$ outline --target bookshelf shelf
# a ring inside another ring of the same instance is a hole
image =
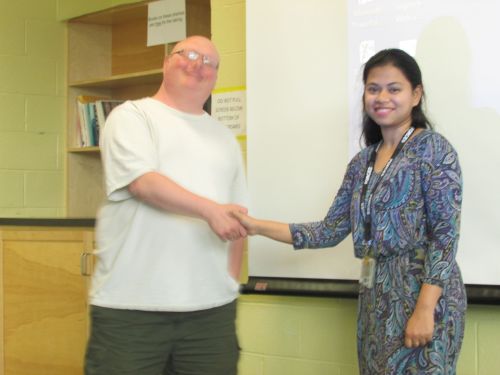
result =
[[[99,147],[97,146],[92,146],[90,147],[72,147],[67,149],[67,152],[70,153],[99,153],[100,151]]]
[[[80,147],[79,138],[77,99],[83,96],[91,96],[123,100],[134,99],[154,95],[161,83],[164,57],[173,45],[147,46],[148,1],[140,1],[132,4],[124,5],[72,19],[68,21],[68,74],[67,97],[66,172],[66,216],[77,218],[94,218],[98,208],[105,197],[102,181],[102,171],[99,147]],[[211,19],[210,0],[186,0],[186,35],[200,35],[211,36],[210,27]]]
[[[127,74],[123,74],[89,80],[76,81],[69,84],[70,87],[79,88],[120,88],[142,84],[156,84],[162,80],[162,68]]]

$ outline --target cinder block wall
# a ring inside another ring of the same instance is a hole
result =
[[[0,5],[0,217],[55,217],[64,215],[63,139],[65,116],[65,25],[56,20],[57,0],[19,0],[13,1],[1,0]]]

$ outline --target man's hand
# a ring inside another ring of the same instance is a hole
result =
[[[232,214],[241,224],[246,230],[248,235],[253,235],[257,234],[257,228],[256,230],[257,225],[257,221],[254,217],[248,216],[246,212],[238,211],[233,211]]]
[[[231,213],[236,212],[247,213],[247,208],[234,204],[220,204],[214,203],[205,215],[207,222],[216,235],[217,234],[222,241],[234,241],[247,236],[247,231]]]

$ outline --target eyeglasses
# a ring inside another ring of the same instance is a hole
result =
[[[190,61],[194,62],[201,58],[202,64],[206,66],[208,66],[214,69],[218,69],[218,63],[215,62],[211,60],[209,56],[200,54],[200,53],[194,50],[188,50],[182,49],[171,53],[172,55],[174,54],[178,54],[182,56]]]

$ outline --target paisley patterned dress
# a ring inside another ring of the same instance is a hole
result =
[[[396,157],[377,187],[371,203],[371,241],[364,240],[364,218],[360,208],[360,196],[363,180],[370,156],[376,144],[364,149],[351,160],[340,189],[326,216],[322,221],[302,224],[290,224],[294,248],[324,248],[336,245],[352,232],[355,256],[360,258],[370,251],[376,259],[375,280],[373,288],[360,287],[358,311],[358,353],[360,373],[364,375],[413,374],[451,375],[456,373],[456,364],[464,333],[464,318],[466,307],[465,288],[455,259],[459,234],[462,188],[461,170],[456,152],[447,140],[436,132],[424,130],[410,139]],[[404,347],[404,333],[406,324],[414,309],[423,282],[444,288],[435,310],[435,327],[432,341],[424,347],[408,348]],[[373,187],[377,179],[372,177],[368,189]]]

